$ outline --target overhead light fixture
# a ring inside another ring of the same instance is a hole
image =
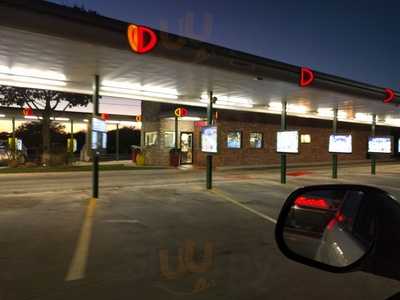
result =
[[[234,98],[233,97],[225,96],[215,95],[216,100],[215,105],[230,107],[232,106],[250,108],[254,107],[253,102],[252,100],[247,99],[238,97]],[[208,95],[204,93],[201,97],[201,98],[200,102],[208,104],[209,102],[209,97]]]
[[[269,105],[269,109],[273,111],[282,111],[282,108],[283,106],[281,102],[270,102]]]
[[[177,90],[161,87],[150,85],[146,85],[134,84],[125,82],[103,81],[100,88],[100,91],[108,92],[119,93],[127,95],[131,95],[134,97],[146,96],[150,97],[161,98],[174,99],[178,99],[178,94]]]
[[[395,126],[399,126],[400,128],[400,118],[398,118],[386,117],[384,122],[389,125]]]
[[[306,106],[302,105],[292,104],[288,104],[287,107],[287,111],[292,113],[296,113],[303,114],[308,112],[309,110]]]
[[[334,117],[334,113],[333,109],[329,108],[318,108],[317,113],[319,116],[323,117],[332,118]],[[338,119],[347,119],[347,112],[340,110],[338,112]]]
[[[55,118],[51,118],[51,120],[60,121],[70,121],[70,119],[69,118],[57,117]]]
[[[187,121],[199,121],[203,119],[199,117],[193,117],[187,116],[185,117],[181,117],[180,120]]]
[[[142,122],[126,121],[111,120],[107,120],[106,122],[107,124],[116,125],[128,126],[135,127],[139,127],[141,123]]]
[[[355,116],[355,120],[363,122],[372,122],[373,120],[373,116],[371,114],[363,113],[356,113]]]
[[[24,84],[28,86],[32,84],[48,86],[66,86],[66,76],[61,73],[49,71],[43,71],[34,69],[18,67],[14,67],[10,68],[5,66],[0,66],[0,81],[4,84],[9,84],[11,85],[17,83]]]
[[[24,116],[24,119],[33,120],[37,120],[42,119],[42,117],[34,116]]]

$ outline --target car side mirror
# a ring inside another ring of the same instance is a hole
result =
[[[290,259],[321,269],[333,272],[345,272],[359,269],[361,265],[374,248],[378,235],[378,214],[381,202],[379,200],[388,193],[375,188],[356,185],[325,185],[321,186],[313,186],[299,189],[291,194],[282,208],[275,230],[276,240],[281,251]]]

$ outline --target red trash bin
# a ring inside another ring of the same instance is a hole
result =
[[[132,157],[132,162],[135,163],[137,162],[137,157],[141,152],[140,148],[139,148],[132,146],[132,152],[131,150],[132,155],[131,153]]]
[[[180,165],[180,149],[171,149],[170,154],[170,166],[177,167]]]

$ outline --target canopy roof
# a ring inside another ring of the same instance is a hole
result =
[[[0,84],[42,88],[85,93],[91,93],[94,75],[99,75],[101,84],[100,95],[129,99],[146,100],[200,106],[206,106],[208,92],[212,91],[218,99],[215,107],[271,113],[279,113],[282,100],[287,100],[289,114],[307,117],[328,118],[332,117],[332,108],[339,106],[339,118],[347,121],[370,122],[372,114],[377,114],[379,122],[391,125],[400,125],[400,112],[396,105],[400,100],[397,91],[395,101],[389,104],[384,104],[385,88],[373,86],[321,73],[315,72],[315,80],[311,86],[300,87],[298,83],[300,67],[286,64],[155,30],[160,40],[152,52],[145,54],[136,54],[131,51],[126,37],[127,23],[42,1],[0,0]]]

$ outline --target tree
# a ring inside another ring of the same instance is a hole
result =
[[[7,106],[11,106],[16,105],[22,108],[27,107],[40,112],[42,128],[41,127],[42,143],[42,163],[47,165],[50,160],[50,155],[51,151],[50,146],[51,143],[50,132],[51,119],[54,115],[54,111],[59,110],[60,105],[65,106],[60,110],[64,111],[69,108],[77,106],[87,106],[91,99],[90,95],[81,94],[39,89],[5,86],[0,85],[0,94],[4,96],[4,98],[0,99],[0,105]]]
[[[131,146],[134,145],[140,145],[140,131],[130,127],[123,127],[119,129],[119,148],[121,154],[127,154],[131,152]],[[115,153],[116,151],[116,130],[110,130],[112,131],[108,131],[107,138],[107,152],[110,153]]]

